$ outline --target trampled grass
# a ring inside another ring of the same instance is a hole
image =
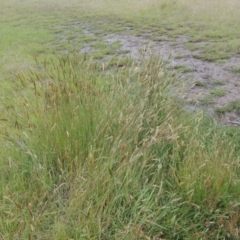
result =
[[[90,21],[97,34],[88,38],[92,45],[99,48],[99,56],[103,56],[106,49],[99,38],[108,31],[125,31],[119,25],[125,25],[136,30],[140,34],[145,32],[166,33],[174,37],[183,33],[199,40],[215,40],[214,51],[224,46],[223,53],[229,49],[236,52],[238,47],[235,40],[239,33],[238,29],[239,15],[237,11],[239,4],[236,0],[226,4],[224,1],[165,1],[106,1],[10,1],[0,0],[0,25],[5,38],[0,38],[1,74],[0,161],[1,165],[0,196],[1,201],[0,214],[0,239],[54,239],[58,240],[77,239],[145,239],[149,240],[172,239],[239,239],[239,198],[240,194],[239,171],[239,129],[221,126],[201,113],[190,113],[183,109],[176,93],[180,89],[172,75],[166,72],[160,59],[152,55],[147,59],[135,61],[129,58],[112,57],[105,61],[93,62],[90,57],[75,50],[87,39],[77,31],[65,34],[70,38],[69,45],[55,38],[63,25],[65,29],[77,21]],[[69,54],[59,53],[66,47],[70,48]],[[120,43],[116,43],[110,49],[118,49]],[[231,46],[225,46],[221,43],[228,40]],[[237,103],[230,106],[236,110]]]

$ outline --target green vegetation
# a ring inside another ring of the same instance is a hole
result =
[[[189,73],[195,71],[193,69],[188,67],[184,65],[178,65],[174,66],[174,68],[175,69],[182,73]]]
[[[14,109],[8,109],[7,123],[10,127],[4,133],[2,144],[6,157],[2,159],[1,197],[2,201],[0,230],[2,234],[10,239],[16,236],[20,238],[32,238],[36,235],[42,239],[139,239],[159,237],[170,239],[180,239],[197,237],[235,235],[238,204],[240,191],[237,168],[238,164],[238,153],[233,141],[229,142],[225,131],[215,123],[200,114],[193,115],[183,111],[177,100],[171,97],[170,91],[176,84],[164,71],[160,60],[154,58],[142,63],[134,63],[122,68],[115,67],[119,74],[111,76],[107,73],[108,65],[103,69],[100,64],[90,62],[83,56],[77,54],[56,59],[48,64],[43,62],[44,68],[15,76],[20,85],[16,90],[19,94],[18,103]],[[23,88],[29,88],[27,95]]]
[[[211,94],[216,97],[221,97],[226,95],[226,90],[224,89],[213,89],[210,91],[210,95]]]
[[[238,99],[229,103],[226,106],[217,108],[214,110],[219,113],[224,113],[232,111],[238,111],[239,113],[240,109],[240,100]]]
[[[225,85],[225,83],[226,81],[221,80],[217,80],[213,82],[214,85],[218,85],[221,86]]]
[[[75,1],[52,0],[34,1],[0,0],[0,28],[2,34],[0,40],[0,111],[0,163],[1,167],[0,192],[0,239],[52,239],[57,240],[80,239],[86,240],[99,239],[136,240],[179,239],[239,239],[239,219],[240,183],[239,179],[240,131],[234,127],[225,127],[206,117],[203,112],[188,113],[179,102],[177,94],[181,87],[171,73],[166,71],[161,60],[154,55],[137,59],[116,55],[123,52],[119,40],[107,45],[103,37],[110,33],[129,34],[135,30],[138,34],[153,33],[153,38],[163,34],[176,38],[182,34],[187,35],[195,41],[212,41],[211,59],[221,46],[224,52],[236,52],[239,47],[239,25],[238,2],[225,3],[221,0],[217,2],[180,0],[118,1],[109,0]],[[228,109],[239,111],[239,100],[229,104]],[[81,54],[82,47],[91,47],[92,53]],[[198,49],[206,49],[204,45]]]
[[[203,81],[199,81],[201,80],[195,82],[196,87],[197,86],[202,87],[206,87],[207,85],[207,83]]]
[[[233,72],[234,73],[240,73],[240,67],[236,67],[230,70]]]
[[[209,96],[205,96],[207,97],[204,97],[201,99],[200,100],[202,104],[207,105],[217,102],[216,101],[214,98],[215,97]]]

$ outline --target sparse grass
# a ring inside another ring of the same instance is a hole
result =
[[[128,57],[122,57],[116,58],[116,56],[115,56],[111,58],[108,62],[106,67],[110,68],[115,67],[119,68],[120,67],[130,67],[132,65],[133,61],[134,60]]]
[[[151,40],[154,41],[159,42],[164,41],[164,38],[161,36],[155,36],[154,33],[151,37]],[[141,36],[141,34],[138,35]]]
[[[173,57],[176,59],[181,59],[185,57],[184,55],[177,55]]]
[[[196,81],[195,84],[196,86],[201,87],[206,87],[207,86],[207,82],[201,81]]]
[[[195,55],[193,56],[199,59],[210,61],[216,61],[218,62],[222,60],[228,59],[230,57],[230,53],[221,49],[213,48],[209,49],[211,50],[205,50],[201,53],[197,55]]]
[[[176,70],[182,73],[190,73],[194,71],[193,69],[188,67],[189,66],[181,65],[178,65],[174,66],[174,70],[175,68]]]
[[[108,47],[108,44],[104,42],[100,41],[96,41],[94,42],[93,42],[89,44],[90,46],[95,48],[98,49],[103,49]]]
[[[193,51],[198,50],[198,48],[193,42],[189,42],[185,44],[188,50]]]
[[[109,48],[103,48],[105,49],[98,50],[94,52],[93,53],[92,55],[94,59],[102,59],[109,55],[110,56],[117,54],[115,53],[117,52],[113,49]]]
[[[226,84],[226,81],[221,80],[217,80],[212,83],[215,85],[222,86]]]
[[[200,100],[202,104],[207,105],[215,103],[216,100],[211,96],[207,96],[201,99]]]
[[[226,95],[226,90],[224,89],[212,89],[210,92],[210,94],[216,97],[222,97]]]
[[[116,49],[116,50],[120,48],[122,45],[120,41],[116,41],[111,44],[111,48]]]
[[[230,70],[234,73],[240,73],[240,67],[235,67]]]
[[[239,99],[234,101],[233,101],[226,105],[226,106],[218,108],[215,109],[216,112],[220,113],[224,113],[228,112],[235,111],[239,112],[240,110],[240,101]]]

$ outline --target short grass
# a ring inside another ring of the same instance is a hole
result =
[[[234,73],[240,73],[240,67],[235,67],[230,70]]]
[[[202,98],[201,97],[200,101],[203,105],[207,105],[212,104],[216,102],[216,99],[212,96],[206,96]]]
[[[220,86],[221,86],[225,85],[227,81],[225,80],[217,80],[213,82],[213,85]]]
[[[227,104],[226,106],[217,108],[214,110],[219,113],[224,113],[228,112],[235,111],[239,112],[240,110],[240,100],[238,99],[236,100],[235,100]]]
[[[174,68],[175,69],[181,73],[190,73],[194,71],[193,69],[187,66],[183,65],[178,65],[174,66]]]
[[[195,82],[195,85],[198,87],[207,87],[207,82],[201,81],[199,80]]]
[[[210,92],[211,95],[217,97],[222,97],[226,95],[227,93],[225,89],[215,88],[217,89],[212,89]]]

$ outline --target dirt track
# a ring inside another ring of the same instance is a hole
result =
[[[198,51],[191,51],[187,49],[185,44],[192,40],[185,36],[180,36],[176,39],[172,39],[165,35],[160,37],[158,41],[151,40],[151,33],[146,33],[140,36],[131,35],[131,28],[127,28],[123,33],[113,33],[98,35],[106,43],[111,44],[115,42],[120,43],[120,48],[115,52],[127,52],[123,55],[132,57],[135,59],[139,59],[142,49],[147,49],[155,54],[159,55],[166,63],[166,67],[176,70],[177,76],[180,79],[188,79],[188,89],[187,93],[184,97],[188,103],[188,108],[193,110],[204,109],[210,114],[216,117],[224,123],[235,122],[240,122],[240,113],[236,111],[228,112],[224,114],[216,114],[214,109],[225,106],[230,102],[240,99],[240,73],[233,73],[233,69],[240,66],[240,56],[233,56],[222,63],[211,62],[199,59],[198,56],[200,52]],[[95,36],[98,28],[94,28],[85,23],[76,22],[74,23],[58,27],[64,29],[74,32],[76,38],[81,35],[90,36]],[[92,53],[95,49],[87,43],[79,50],[82,52]],[[221,89],[225,91],[225,95],[220,97],[215,96],[210,92],[214,89]],[[63,43],[67,41],[67,37],[65,36],[64,31],[57,35]],[[207,42],[200,42],[194,44],[207,45],[212,44]],[[204,104],[203,99],[211,98],[210,102]],[[81,31],[77,31],[80,25]]]

